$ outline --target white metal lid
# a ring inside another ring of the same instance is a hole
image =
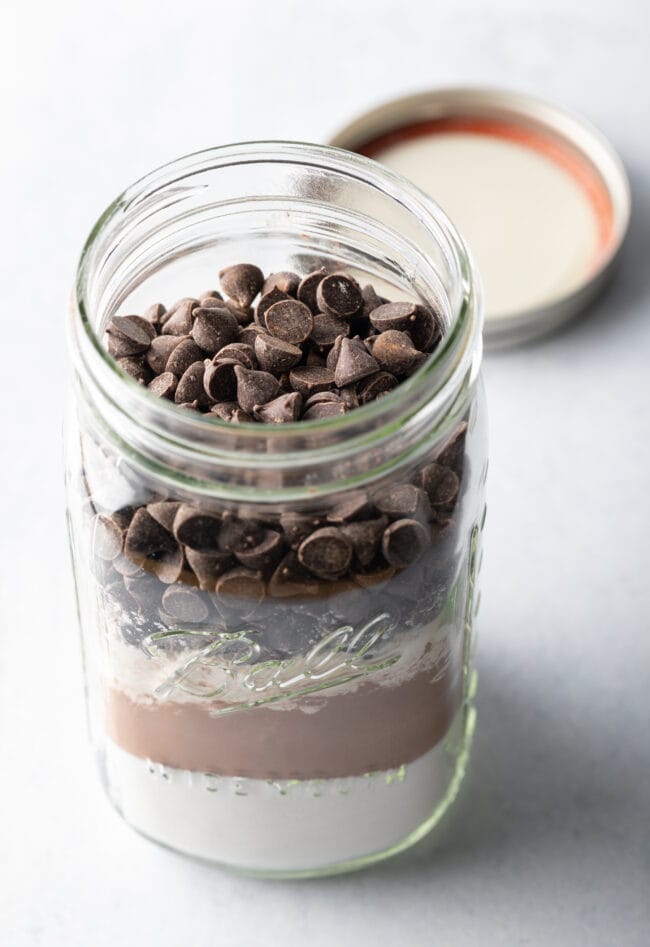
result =
[[[473,252],[484,284],[486,304],[485,339],[489,345],[509,344],[537,337],[574,316],[594,298],[613,271],[630,219],[630,192],[622,162],[608,141],[587,122],[534,97],[502,90],[463,87],[439,89],[391,101],[359,117],[331,138],[330,144],[365,154],[404,174],[434,198],[450,216]]]

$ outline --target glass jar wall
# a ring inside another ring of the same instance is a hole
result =
[[[440,210],[414,187],[371,161],[334,149],[281,142],[216,149],[183,159],[154,173],[125,192],[100,219],[83,252],[72,310],[70,338],[75,367],[74,392],[66,430],[68,504],[92,738],[109,798],[129,823],[148,836],[176,849],[242,870],[281,875],[323,873],[357,867],[401,849],[429,831],[453,799],[463,773],[473,726],[472,631],[486,470],[485,422],[480,374],[480,301],[476,278],[461,241]],[[221,266],[250,260],[266,271],[343,271],[388,297],[412,300],[435,310],[444,327],[443,339],[426,363],[391,393],[336,418],[278,425],[233,424],[158,400],[107,356],[102,338],[108,319],[211,286]],[[306,540],[324,530],[328,560],[303,554]]]

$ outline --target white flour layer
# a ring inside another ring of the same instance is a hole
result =
[[[205,694],[215,693],[215,698],[234,703],[283,696],[283,700],[270,705],[279,711],[305,707],[289,699],[290,694],[318,684],[327,685],[322,692],[325,697],[356,690],[360,683],[369,680],[380,686],[394,687],[408,680],[415,674],[436,667],[441,675],[449,663],[462,659],[462,636],[453,622],[440,617],[427,625],[388,641],[379,643],[371,655],[356,654],[348,645],[353,633],[338,639],[336,631],[327,636],[328,644],[321,643],[309,656],[299,655],[285,661],[274,678],[259,667],[234,663],[218,650],[203,659],[195,642],[187,651],[170,654],[160,650],[149,652],[125,643],[120,628],[130,619],[118,609],[106,607],[101,615],[104,626],[102,664],[105,671],[107,685],[123,692],[134,701],[150,703],[155,699],[205,704]],[[360,650],[366,638],[362,638],[356,651]]]
[[[109,793],[128,823],[149,837],[185,853],[234,867],[256,871],[287,871],[316,870],[386,850],[401,841],[428,819],[444,796],[453,774],[454,760],[442,742],[415,761],[397,769],[355,777],[300,781],[220,777],[162,766],[127,753],[107,739],[106,762]]]

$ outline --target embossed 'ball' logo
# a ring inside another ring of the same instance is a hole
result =
[[[355,629],[352,625],[341,626],[324,637],[306,655],[279,660],[270,660],[250,665],[260,652],[255,630],[246,629],[231,633],[180,629],[151,634],[141,642],[143,651],[154,660],[167,653],[162,646],[172,640],[193,646],[193,651],[156,687],[154,694],[159,700],[170,699],[177,693],[200,699],[215,701],[230,697],[228,704],[210,709],[213,715],[220,715],[309,694],[340,685],[391,666],[400,659],[401,654],[392,648],[378,654],[377,647],[394,630],[395,622],[388,613],[384,612]],[[238,685],[237,694],[233,694],[235,681]]]

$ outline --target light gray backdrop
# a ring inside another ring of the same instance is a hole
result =
[[[650,444],[650,224],[648,6],[643,0],[618,2],[431,0],[427,2],[214,2],[146,0],[106,3],[60,1],[6,5],[0,30],[1,186],[0,378],[3,445],[1,522],[0,779],[0,942],[8,947],[125,947],[229,944],[238,947],[387,945],[642,945],[650,943],[650,672],[648,555]],[[77,253],[93,221],[124,184],[177,155],[221,142],[268,137],[323,140],[351,115],[385,98],[442,82],[497,82],[546,96],[584,113],[611,137],[627,162],[634,190],[634,223],[620,280],[588,317],[543,343],[486,358],[492,456],[480,630],[479,724],[472,767],[458,803],[437,839],[372,872],[323,882],[274,884],[228,876],[158,849],[124,827],[102,798],[86,744],[81,671],[64,535],[60,426],[67,368],[63,324]]]

